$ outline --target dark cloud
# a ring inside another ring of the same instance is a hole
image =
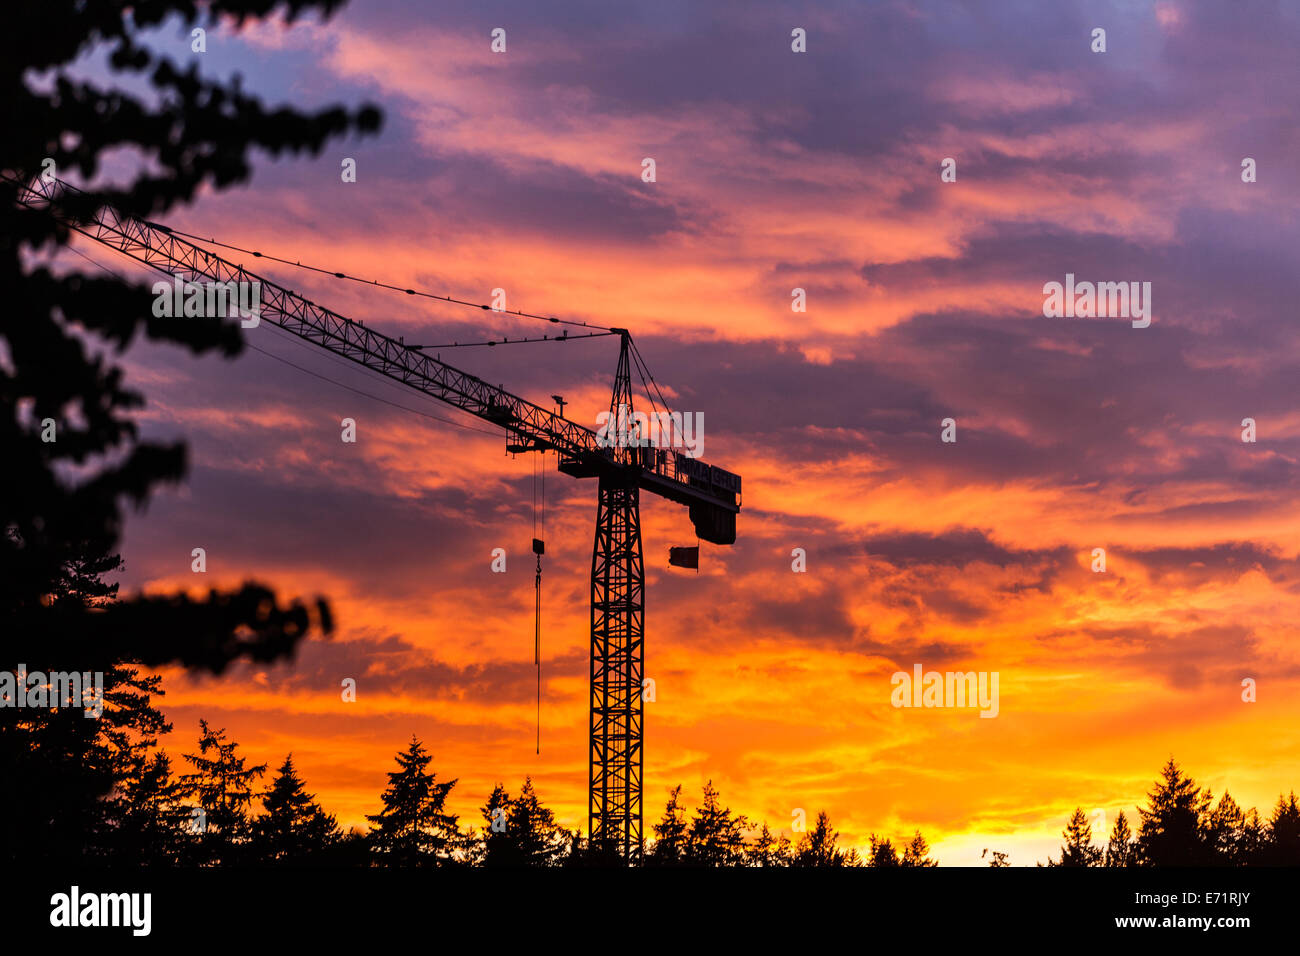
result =
[[[1014,565],[1037,563],[1049,558],[1056,561],[1064,560],[1068,553],[1062,548],[1047,552],[1013,551],[995,544],[984,532],[974,529],[953,529],[941,534],[929,534],[917,532],[902,532],[870,536],[864,543],[865,552],[898,567],[907,567],[919,565],[960,567],[976,562],[990,564],[1002,568]]]
[[[1081,632],[1094,642],[1096,652],[1104,655],[1111,650],[1106,665],[1128,673],[1156,676],[1175,690],[1194,691],[1215,683],[1230,695],[1239,690],[1240,679],[1263,664],[1271,675],[1277,673],[1272,664],[1258,655],[1258,640],[1251,626],[1240,624],[1215,624],[1189,628],[1162,627],[1151,623],[1115,627],[1091,625],[1078,630],[1054,631],[1039,638],[1049,648],[1060,638],[1076,638]]]
[[[805,639],[812,638],[833,643],[841,643],[852,637],[854,626],[845,606],[843,595],[810,594],[802,596],[760,598],[753,600],[748,606],[745,624],[746,630],[758,637],[778,636]]]
[[[251,682],[259,671],[265,671],[267,680],[288,693],[319,693],[333,699],[340,696],[343,678],[356,680],[358,696],[380,694],[484,704],[530,699],[535,692],[536,670],[531,657],[514,660],[496,660],[457,666],[440,659],[437,654],[415,646],[402,637],[392,634],[380,637],[362,637],[345,641],[316,639],[303,643],[294,662],[266,668],[245,663],[231,669],[229,680],[236,684]],[[571,653],[547,656],[546,678],[577,679],[587,675],[588,655]],[[445,640],[455,640],[455,635],[448,635]]]

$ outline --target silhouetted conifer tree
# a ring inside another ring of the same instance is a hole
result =
[[[1273,811],[1267,829],[1267,842],[1262,854],[1262,859],[1269,864],[1291,866],[1300,865],[1300,806],[1297,802],[1296,794],[1292,791],[1288,796],[1280,796],[1278,802]]]
[[[225,865],[247,861],[246,851],[250,836],[249,809],[254,796],[253,784],[266,770],[265,764],[245,768],[245,758],[236,754],[238,743],[226,740],[224,729],[213,731],[205,720],[200,720],[199,754],[184,754],[197,772],[181,776],[177,791],[190,801],[191,830],[195,838],[192,842],[192,861],[200,865]],[[196,809],[202,812],[197,815],[192,812]]]
[[[119,783],[119,790],[115,798],[117,828],[113,845],[114,858],[123,862],[136,865],[171,865],[190,861],[185,854],[186,836],[185,826],[190,820],[190,812],[182,803],[179,783],[172,778],[170,759],[164,751],[158,751],[140,762],[139,767]]]
[[[937,866],[937,862],[929,856],[930,849],[928,843],[918,829],[905,849],[901,865],[905,867],[927,868]]]
[[[1101,866],[1103,859],[1103,851],[1092,843],[1091,826],[1082,808],[1076,806],[1063,832],[1064,844],[1061,848],[1061,858],[1057,863],[1049,859],[1048,866],[1081,867]]]
[[[445,800],[458,781],[438,783],[435,775],[427,770],[431,757],[414,736],[408,748],[396,756],[400,770],[388,773],[390,784],[382,796],[383,808],[379,814],[366,817],[373,824],[368,839],[380,865],[407,867],[431,867],[458,862],[457,854],[465,848],[466,839],[459,829],[456,816],[445,812]]]
[[[773,835],[767,823],[764,821],[759,835],[747,854],[749,865],[760,867],[782,867],[789,866],[792,853],[791,842],[788,836],[783,834],[778,838]]]
[[[818,813],[816,824],[812,831],[806,831],[798,842],[793,856],[792,867],[839,867],[845,865],[845,854],[837,848],[838,834],[831,827],[829,816],[824,810]]]
[[[730,809],[722,806],[719,793],[710,780],[705,784],[703,798],[692,819],[686,835],[685,860],[692,865],[716,867],[737,866],[744,862],[746,850],[744,831],[750,826],[744,815],[734,815]]]
[[[1263,830],[1256,811],[1244,812],[1226,791],[1204,822],[1202,836],[1208,855],[1208,863],[1226,866],[1240,866],[1249,864],[1257,861],[1263,839]]]
[[[1191,778],[1186,777],[1171,757],[1161,771],[1161,779],[1148,795],[1148,807],[1139,809],[1141,820],[1138,838],[1138,859],[1141,864],[1155,866],[1177,866],[1200,865],[1209,861],[1202,831],[1202,822],[1208,812],[1211,797],[1199,788]]]
[[[251,850],[253,859],[263,863],[300,864],[319,861],[341,837],[335,817],[325,812],[305,790],[305,784],[297,775],[289,754],[263,796],[264,813],[253,821]]]
[[[894,868],[900,866],[900,862],[891,840],[872,833],[870,837],[870,847],[868,861],[868,865],[875,868]]]
[[[553,812],[541,804],[536,794],[530,776],[526,778],[520,793],[511,803],[508,818],[510,832],[517,846],[522,865],[530,867],[554,866],[561,862],[566,853],[569,840],[569,833],[556,823]]]
[[[511,836],[508,832],[508,819],[510,796],[501,783],[497,783],[481,811],[485,824],[477,857],[477,861],[486,866],[518,866],[519,864]]]
[[[79,703],[50,701],[51,707],[0,710],[0,762],[19,785],[0,789],[0,827],[11,836],[0,843],[0,857],[27,858],[35,851],[44,859],[57,860],[133,855],[123,841],[129,831],[124,824],[123,793],[145,773],[145,761],[158,736],[171,728],[152,703],[152,696],[162,694],[159,677],[143,677],[132,667],[99,654],[77,670],[88,680]],[[91,556],[85,553],[72,557],[57,573],[52,592],[46,596],[48,608],[62,612],[104,611],[115,602],[118,586],[102,577],[121,568],[120,555]],[[62,669],[56,659],[45,657],[24,661],[29,672],[40,671],[47,676]],[[102,675],[102,688],[94,690],[96,672]],[[98,717],[87,717],[87,708],[100,711]]]
[[[1136,844],[1124,811],[1120,810],[1113,825],[1104,854],[1103,865],[1112,868],[1132,866],[1136,864]]]
[[[647,864],[657,866],[674,865],[684,862],[687,842],[687,825],[685,812],[680,804],[681,784],[670,790],[670,796],[661,820],[653,827],[656,837],[647,859]]]
[[[495,867],[542,867],[559,865],[569,853],[572,840],[571,835],[556,823],[553,812],[542,805],[537,797],[530,778],[526,778],[519,796],[512,800],[501,784],[497,784],[482,812],[487,825],[484,829],[480,857],[483,865]]]

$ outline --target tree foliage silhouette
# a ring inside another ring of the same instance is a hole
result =
[[[901,865],[899,858],[891,840],[873,833],[870,837],[870,848],[868,856],[868,866],[875,868],[895,868]]]
[[[195,23],[202,9],[181,0],[129,6],[53,1],[12,9],[5,43],[7,130],[0,149],[0,271],[8,307],[2,332],[13,367],[0,376],[0,445],[6,449],[7,466],[0,474],[1,524],[10,531],[0,542],[0,606],[14,625],[13,654],[37,649],[57,659],[82,659],[92,651],[153,666],[171,662],[218,672],[239,656],[267,662],[288,655],[312,624],[305,604],[281,608],[268,588],[253,584],[196,601],[184,596],[132,598],[95,615],[42,602],[73,559],[112,553],[120,536],[125,503],[143,504],[158,485],[179,481],[187,470],[184,446],[141,441],[130,413],[144,403],[141,394],[126,387],[123,372],[81,336],[121,351],[140,336],[200,353],[238,354],[243,343],[236,319],[152,316],[150,287],[102,275],[59,274],[28,259],[68,243],[69,233],[53,212],[84,222],[106,203],[136,217],[152,218],[192,199],[201,188],[226,189],[249,178],[248,153],[318,152],[327,140],[347,132],[377,130],[380,114],[369,106],[353,113],[338,106],[311,114],[269,109],[238,86],[202,78],[194,63],[183,69],[139,40],[139,35],[172,17]],[[19,183],[44,171],[47,158],[59,173],[76,172],[87,185],[85,191],[61,193],[47,210],[17,205]],[[91,50],[107,50],[109,72],[152,87],[146,95],[72,79],[66,67]],[[98,179],[105,152],[133,148],[149,167],[124,185],[108,185]],[[267,0],[227,0],[206,10],[209,28],[226,16],[239,23],[273,9]],[[336,0],[291,0],[283,6],[291,17],[311,8],[329,14]],[[56,441],[43,441],[41,423],[49,418],[56,426]],[[328,614],[321,604],[318,623],[328,629]],[[36,78],[52,72],[51,84]]]
[[[245,768],[245,758],[237,754],[238,743],[226,740],[224,729],[213,731],[205,720],[200,720],[199,754],[185,754],[185,759],[195,767],[195,772],[181,777],[178,784],[179,793],[192,801],[191,816],[195,822],[194,861],[203,866],[244,862],[247,858],[246,848],[251,834],[249,812],[254,796],[253,783],[265,773],[266,764]],[[202,812],[198,816],[192,813],[196,809]]]
[[[1255,810],[1243,811],[1226,791],[1203,822],[1202,835],[1209,862],[1219,865],[1230,866],[1245,865],[1258,859],[1264,840],[1263,827]]]
[[[846,854],[837,848],[838,834],[832,829],[829,816],[825,811],[820,811],[813,830],[804,832],[795,848],[791,865],[795,867],[839,867],[845,864]]]
[[[778,837],[774,836],[766,822],[764,822],[749,854],[749,865],[760,867],[784,867],[790,864],[792,853],[792,845],[788,835],[782,834]]]
[[[112,846],[112,857],[136,865],[172,865],[190,860],[185,856],[184,827],[192,817],[184,805],[179,783],[173,780],[170,759],[164,751],[157,751],[144,761],[137,771],[121,782],[117,802],[121,809],[115,841]]]
[[[937,866],[937,862],[929,856],[930,850],[928,843],[918,829],[907,845],[901,865],[905,867],[928,868]]]
[[[658,823],[652,826],[656,837],[647,861],[651,866],[667,866],[679,864],[685,861],[688,841],[688,828],[685,812],[681,805],[681,784],[672,789],[663,815]]]
[[[335,817],[325,812],[305,789],[304,782],[298,777],[290,753],[278,770],[263,798],[263,813],[252,822],[252,859],[262,863],[278,863],[301,864],[317,861],[334,846],[341,836]]]
[[[396,757],[400,770],[388,773],[389,785],[382,796],[383,808],[379,814],[366,817],[373,824],[368,838],[376,858],[382,865],[400,867],[431,867],[453,863],[457,852],[464,849],[465,837],[459,830],[456,816],[445,812],[446,799],[458,781],[438,783],[435,775],[427,770],[432,758],[417,739],[412,737],[411,745]]]
[[[742,865],[746,855],[745,831],[749,825],[744,815],[734,815],[730,809],[722,806],[719,793],[710,780],[704,786],[703,799],[696,811],[686,832],[685,861],[693,865],[716,867]]]
[[[1263,856],[1265,862],[1274,865],[1300,865],[1300,811],[1295,792],[1291,791],[1288,796],[1280,796],[1271,816],[1267,831],[1268,847]]]
[[[1184,866],[1208,863],[1201,823],[1208,811],[1211,797],[1200,789],[1191,778],[1186,776],[1171,757],[1161,770],[1161,779],[1148,795],[1148,807],[1139,808],[1140,822],[1137,851],[1140,862],[1155,866]]]
[[[11,859],[21,859],[38,850],[43,858],[59,860],[102,857],[120,852],[131,830],[125,817],[132,812],[127,797],[147,774],[146,763],[159,735],[172,729],[152,700],[162,692],[158,676],[142,676],[135,667],[96,656],[93,671],[78,668],[88,680],[80,703],[50,701],[56,708],[0,709],[0,759],[20,785],[0,789],[0,824],[8,834],[0,854]],[[59,611],[103,613],[116,599],[118,584],[105,582],[102,575],[117,571],[122,563],[119,555],[79,555],[60,568],[45,603]],[[49,674],[59,669],[57,659],[44,655],[23,661],[31,670]],[[94,691],[95,671],[102,675],[102,686]],[[87,718],[87,709],[99,711],[99,717]]]
[[[511,799],[502,784],[497,784],[482,811],[485,822],[480,854],[483,865],[491,867],[542,867],[558,865],[571,851],[572,836],[556,823],[553,812],[540,803],[530,778],[526,778],[518,798]]]
[[[479,861],[486,866],[504,866],[519,865],[515,856],[512,836],[507,832],[510,796],[502,783],[497,783],[481,811],[486,826],[483,830],[478,856]]]
[[[866,866],[876,868],[925,868],[937,866],[937,862],[929,857],[929,844],[918,829],[904,848],[901,858],[892,841],[882,836],[871,834]],[[856,855],[851,850],[844,860],[844,865],[857,865]]]
[[[1134,866],[1136,862],[1136,844],[1124,811],[1120,810],[1113,825],[1104,854],[1103,865],[1110,868]]]
[[[1095,854],[1100,852],[1100,864],[1109,867],[1300,865],[1300,809],[1293,795],[1280,798],[1267,824],[1255,809],[1243,810],[1226,790],[1216,804],[1210,791],[1199,787],[1171,757],[1160,770],[1160,777],[1147,796],[1147,806],[1138,808],[1139,829],[1135,838],[1123,810],[1117,816],[1104,851],[1091,846],[1091,831],[1080,809],[1076,809],[1067,825],[1061,863],[1049,860],[1047,865],[1098,865]]]
[[[1092,838],[1091,824],[1081,807],[1076,807],[1071,816],[1063,833],[1064,843],[1061,849],[1061,859],[1055,863],[1049,859],[1049,866],[1078,867],[1100,866],[1103,861],[1103,850],[1093,845]]]
[[[215,82],[149,48],[139,37],[165,23],[242,23],[281,8],[289,20],[308,10],[330,15],[339,0],[227,0],[203,6],[180,0],[135,5],[48,0],[9,6],[1,42],[5,136],[0,137],[0,287],[6,307],[0,322],[0,443],[6,461],[0,475],[0,609],[7,632],[1,669],[110,672],[123,663],[153,668],[170,662],[218,673],[239,657],[266,662],[286,657],[310,629],[332,629],[326,603],[280,605],[270,587],[255,583],[194,599],[185,594],[138,596],[92,608],[100,575],[115,570],[126,506],[143,506],[160,485],[179,482],[187,471],[184,445],[141,440],[132,415],[145,399],[129,386],[115,355],[142,338],[200,353],[238,354],[243,344],[236,319],[153,317],[149,287],[104,275],[57,271],[45,263],[71,236],[59,215],[84,223],[106,203],[137,217],[159,217],[204,190],[220,191],[248,179],[250,153],[318,152],[331,137],[379,128],[378,110],[331,108],[309,114],[266,107],[234,82]],[[0,799],[0,856],[15,859],[37,850],[46,858],[98,852],[124,833],[105,797],[157,783],[158,764],[146,770],[133,747],[120,751],[107,765],[89,727],[73,727],[62,714],[41,727],[21,726],[26,715],[0,708],[0,764],[22,781],[21,790]],[[49,209],[30,209],[15,202],[22,185],[46,170],[80,178],[85,191],[62,193]],[[101,176],[107,154],[139,157],[141,172],[114,186]],[[70,69],[75,62],[102,53],[108,81],[79,81]],[[158,692],[122,670],[110,679],[128,713],[127,694]]]

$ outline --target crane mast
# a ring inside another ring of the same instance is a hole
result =
[[[21,182],[4,176],[18,185],[18,203],[33,209],[46,209],[67,227],[167,275],[190,281],[261,283],[260,318],[337,355],[503,428],[508,440],[537,451],[557,450],[560,470],[576,478],[597,478],[598,499],[591,574],[591,615],[589,793],[588,833],[592,846],[614,851],[625,861],[635,861],[642,851],[643,700],[645,579],[639,511],[641,489],[687,506],[698,537],[715,544],[734,544],[741,489],[741,477],[674,450],[649,446],[613,447],[588,428],[341,315],[174,234],[168,226],[132,217],[108,205],[74,216],[58,204],[59,194],[78,190],[58,179],[39,177]],[[630,335],[618,328],[621,350],[611,398],[611,420],[632,407]]]

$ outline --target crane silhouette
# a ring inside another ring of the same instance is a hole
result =
[[[611,442],[594,431],[428,355],[424,350],[327,309],[190,241],[165,225],[136,218],[109,206],[71,213],[57,202],[61,194],[74,195],[78,190],[56,178],[39,176],[20,184],[19,203],[35,208],[46,208],[69,228],[167,275],[193,281],[261,283],[260,318],[317,346],[502,428],[511,451],[557,451],[559,470],[575,478],[596,478],[598,499],[591,571],[590,716],[588,831],[591,846],[616,852],[626,863],[638,859],[642,851],[643,697],[645,583],[639,506],[642,489],[687,507],[698,538],[719,545],[734,544],[741,499],[741,477],[674,449],[651,446],[648,438]],[[610,421],[626,420],[633,408],[632,373],[634,362],[644,378],[644,365],[626,328],[604,328],[600,334],[618,334],[620,347],[610,403]]]

